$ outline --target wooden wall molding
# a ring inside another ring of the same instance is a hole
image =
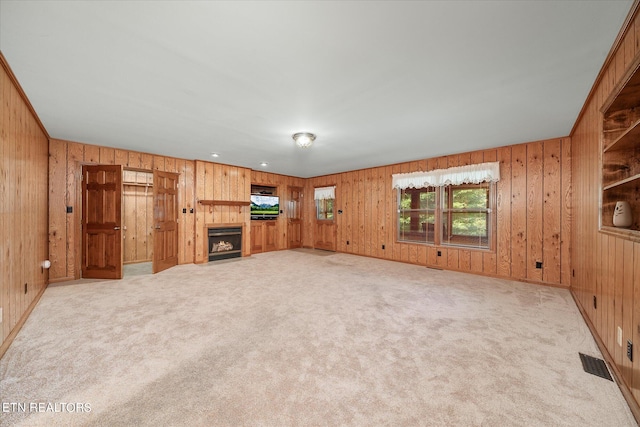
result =
[[[24,312],[14,327],[8,335],[2,342],[0,346],[0,357],[1,359],[15,338],[33,310],[39,301],[41,297],[46,289],[46,286],[43,286]]]

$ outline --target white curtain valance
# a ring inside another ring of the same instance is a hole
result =
[[[332,187],[323,187],[315,188],[314,196],[314,200],[335,199],[335,186],[330,186]]]
[[[499,162],[491,162],[487,163],[433,170],[428,172],[417,172],[398,174],[392,175],[392,184],[393,188],[404,189],[411,188],[440,187],[450,185],[458,185],[471,183],[476,184],[483,182],[496,182],[500,180],[500,171]]]

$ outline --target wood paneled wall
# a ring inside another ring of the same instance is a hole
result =
[[[202,161],[195,161],[196,179],[196,201],[205,200],[230,201],[249,201],[251,181],[251,169]],[[206,205],[196,202],[196,210],[195,239],[196,243],[195,258],[195,263],[203,263],[208,262],[208,252],[206,248],[207,237],[206,229],[209,224],[243,224],[242,256],[250,255],[250,206],[215,205]]]
[[[441,268],[568,287],[570,283],[570,240],[571,144],[570,138],[559,138],[487,150],[428,159],[313,178],[306,181],[306,188],[304,246],[313,246],[313,223],[315,212],[313,197],[313,187],[336,185],[336,198],[335,215],[337,227],[337,251]],[[499,160],[501,164],[501,181],[497,184],[496,211],[497,218],[495,251],[488,251],[397,242],[396,225],[397,218],[396,193],[391,184],[392,174],[437,169]],[[542,262],[542,269],[536,268],[536,262]]]
[[[634,413],[639,419],[640,411],[637,404],[640,400],[640,292],[640,243],[599,232],[599,213],[601,182],[601,169],[600,158],[603,114],[599,111],[633,61],[640,53],[640,19],[637,14],[637,1],[611,52],[572,132],[573,155],[572,174],[574,182],[572,204],[572,267],[575,273],[571,288],[576,299],[599,342],[605,356],[628,389],[622,388],[631,402]],[[626,340],[631,340],[634,345],[633,362],[626,358]],[[622,346],[617,343],[617,328],[622,328]]]
[[[191,208],[195,208],[195,167],[193,161],[92,145],[55,139],[51,139],[49,150],[49,249],[51,262],[50,277],[51,282],[80,279],[81,221],[81,169],[83,164],[120,164],[126,168],[147,171],[157,170],[180,173],[178,195],[179,211],[178,215],[179,223],[179,264],[194,263],[194,235],[195,213],[190,212]],[[72,209],[69,214],[67,208]]]
[[[124,170],[123,175],[122,212],[123,258],[124,264],[153,261],[153,229],[154,223],[153,212],[154,208],[153,197],[153,173],[147,172]]]
[[[1,53],[0,56],[0,305],[2,312],[0,327],[0,357],[3,354],[46,287],[49,271],[41,268],[42,262],[48,259],[47,230],[47,209],[48,197],[47,184],[48,136]]]
[[[289,205],[291,195],[288,190],[288,186],[300,187],[304,187],[305,183],[305,179],[260,171],[252,170],[251,175],[251,183],[255,185],[260,185],[276,187],[276,193],[280,198],[280,209],[284,210],[284,214],[280,215],[276,221],[276,251],[288,248],[288,239],[287,214],[286,210]],[[313,191],[309,197],[306,191],[301,198],[313,198]]]

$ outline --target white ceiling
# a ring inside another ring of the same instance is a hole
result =
[[[568,135],[633,1],[343,1],[141,2],[89,1],[0,1],[0,47],[51,137],[184,158],[213,160],[209,153],[220,152],[218,162],[260,169],[260,161],[269,162],[265,170],[301,178]],[[301,130],[318,134],[313,147],[305,150],[295,147],[290,135]]]

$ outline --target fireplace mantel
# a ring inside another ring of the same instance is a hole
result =
[[[220,200],[198,200],[199,203],[204,205],[223,206],[249,206],[251,202],[249,201],[240,201]]]
[[[205,222],[204,227],[206,231],[208,228],[225,227],[245,227],[245,223],[239,222],[241,223],[206,223]]]

